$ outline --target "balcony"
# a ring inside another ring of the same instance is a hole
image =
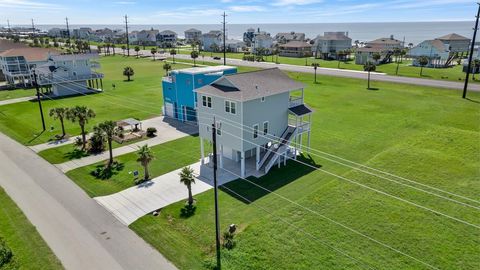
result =
[[[300,97],[290,96],[289,103],[289,108],[290,108],[300,105],[304,103],[303,101],[303,97]]]
[[[41,75],[38,77],[38,81],[39,85],[46,85],[62,83],[68,82],[83,81],[89,80],[92,79],[101,79],[105,76],[104,75],[100,73],[93,72],[89,74],[77,75],[73,75],[66,77],[62,77],[54,76],[51,74],[44,76],[46,75]]]
[[[173,80],[171,76],[166,76],[162,78],[162,81],[165,82],[169,83],[173,83]]]

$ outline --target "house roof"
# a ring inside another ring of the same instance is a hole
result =
[[[470,41],[470,39],[455,33],[450,33],[452,34],[448,34],[444,36],[437,38],[435,39],[442,40],[466,40]]]
[[[26,47],[24,48],[16,48],[10,49],[0,53],[0,56],[6,57],[11,56],[24,56],[27,61],[30,62],[41,61],[45,61],[47,60],[49,55],[53,54],[56,55],[60,54],[60,52],[54,49],[48,48]]]
[[[257,71],[226,75],[211,84],[195,90],[195,92],[203,94],[208,94],[238,101],[246,101],[274,95],[304,88],[304,84],[293,80],[277,68],[271,68]]]
[[[281,45],[281,47],[288,48],[297,48],[312,47],[312,45],[303,41],[290,41],[285,44]]]
[[[52,55],[50,58],[54,61],[62,61],[81,60],[86,60],[99,57],[98,54],[90,53],[86,53],[88,54],[72,54],[56,55]]]
[[[196,67],[188,68],[177,70],[171,71],[174,72],[190,74],[205,74],[209,73],[222,72],[227,70],[236,69],[236,67],[230,66],[225,66],[221,65],[220,66],[216,66]]]
[[[392,38],[380,38],[372,41],[367,42],[367,44],[401,44],[402,42],[396,39]]]
[[[317,39],[322,40],[352,40],[343,32],[326,32],[325,31],[324,36],[318,36]]]
[[[307,114],[312,113],[312,112],[313,111],[304,104],[300,104],[302,105],[298,105],[289,109],[291,112],[298,116],[302,116]]]
[[[14,43],[13,41],[5,39],[0,39],[0,52],[5,51],[10,49],[19,48],[28,48],[28,46],[22,43]]]
[[[434,39],[436,40],[429,40],[423,41],[429,43],[435,48],[439,51],[441,52],[446,51],[448,51],[448,49],[442,41],[438,39]]]
[[[294,40],[302,40],[305,38],[305,34],[304,33],[288,32],[278,33],[275,37],[275,39],[279,39]]]
[[[374,52],[380,53],[384,51],[385,51],[385,49],[381,47],[377,46],[368,46],[366,47],[357,48],[356,51],[359,52],[371,52],[376,53]]]
[[[163,31],[162,31],[158,34],[163,35],[178,35],[173,31],[169,30],[165,30]]]
[[[188,32],[200,32],[202,31],[194,28],[189,28],[191,29],[188,29],[184,31],[185,33]]]

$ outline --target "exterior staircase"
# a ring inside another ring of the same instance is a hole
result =
[[[269,173],[268,172],[275,163],[280,157],[287,149],[296,131],[296,128],[292,126],[288,126],[286,130],[282,133],[281,140],[277,147],[271,146],[268,150],[267,152],[262,159],[259,165],[260,166],[260,170],[264,170],[265,173]]]

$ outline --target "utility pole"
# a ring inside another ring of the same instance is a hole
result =
[[[218,201],[218,196],[217,173],[217,149],[216,132],[217,132],[216,128],[216,124],[215,117],[214,118],[214,122],[212,125],[212,130],[213,152],[213,164],[214,162],[213,168],[214,190],[215,213],[216,238],[216,248],[217,270],[221,270],[221,265],[220,242],[220,231],[219,224]]]
[[[32,27],[32,34],[34,37],[35,33],[35,27],[33,18],[31,19]]]
[[[226,65],[226,15],[225,11],[222,16],[223,18],[223,57],[223,64]]]
[[[7,18],[7,22],[8,32],[11,32],[11,29],[9,20]]]
[[[467,68],[465,81],[462,98],[466,98],[467,91],[470,72],[472,68],[472,64],[473,58],[474,48],[478,26],[480,14],[480,3],[476,3],[479,5],[477,13],[475,26],[473,36],[471,43],[471,46],[469,56],[468,64]]]
[[[129,16],[125,15],[125,23],[126,33],[127,53],[128,57],[130,56],[129,47],[129,41],[128,26],[128,17]]]
[[[34,81],[36,89],[37,95],[37,99],[39,106],[40,113],[42,122],[42,127],[44,132],[46,130],[45,126],[45,122],[43,112],[40,96],[40,92],[37,79],[37,75],[35,70],[33,70]]]
[[[65,18],[67,30],[67,35],[69,43],[70,43],[70,33],[69,28],[68,17]]]

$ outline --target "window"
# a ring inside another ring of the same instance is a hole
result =
[[[257,124],[253,126],[254,132],[253,133],[253,137],[254,139],[258,137],[258,128],[259,128]]]
[[[218,121],[216,124],[216,131],[218,136],[221,136],[222,135],[221,126],[222,128],[222,123]]]
[[[267,135],[268,133],[268,125],[269,125],[268,121],[266,122],[264,122],[263,125],[263,135]]]
[[[202,96],[202,103],[203,107],[206,107],[211,108],[212,106],[212,98],[208,96]]]
[[[236,114],[236,103],[231,101],[225,101],[225,111],[228,113]]]
[[[261,102],[264,102],[265,101],[265,97],[261,97]]]

